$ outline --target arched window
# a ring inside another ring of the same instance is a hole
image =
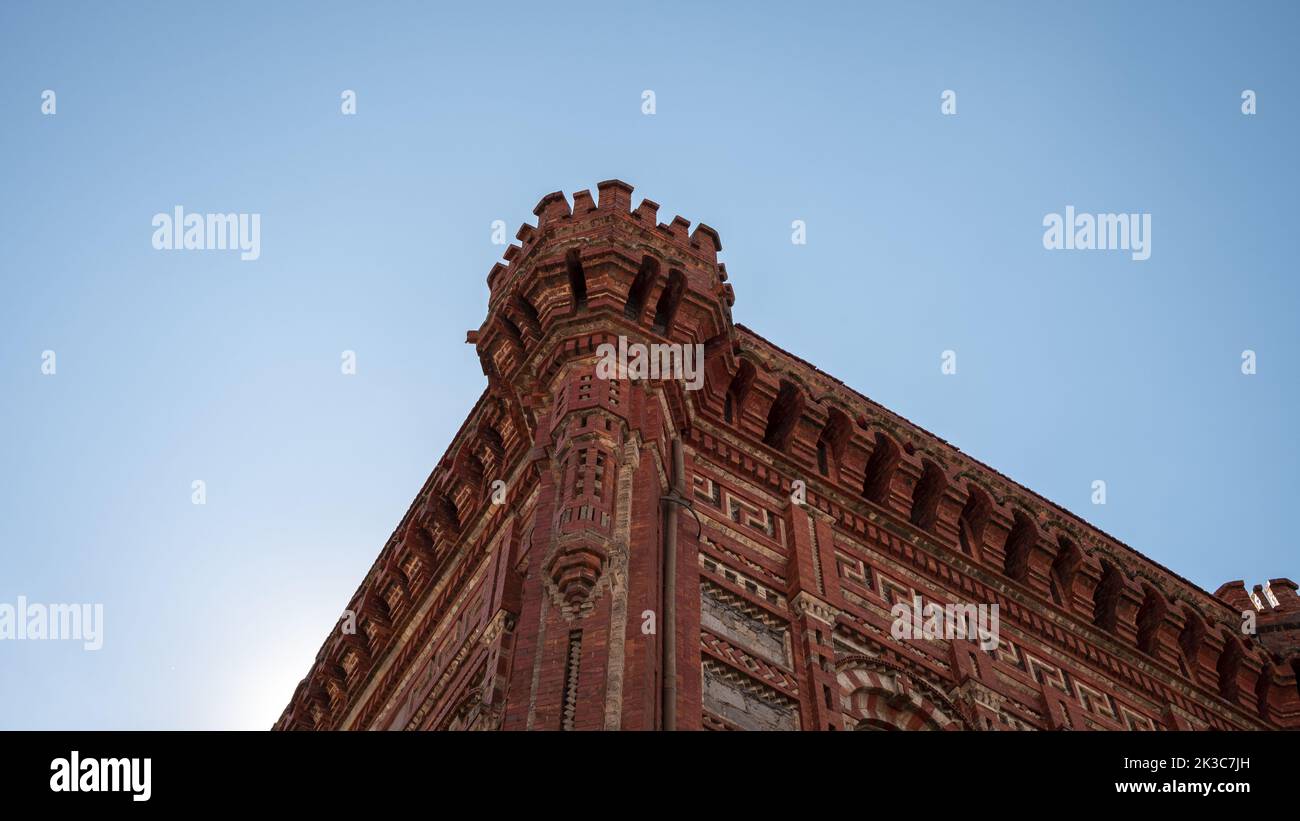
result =
[[[914,490],[912,507],[910,518],[912,524],[924,530],[931,530],[937,518],[938,505],[947,486],[947,481],[941,469],[932,461],[926,459],[923,464],[923,473]]]
[[[1075,574],[1082,561],[1082,555],[1078,547],[1068,538],[1063,535],[1058,538],[1058,550],[1051,569],[1051,577],[1057,603],[1069,609],[1073,608],[1073,582]]]
[[[764,443],[779,450],[786,451],[791,436],[802,413],[804,403],[802,394],[794,384],[782,379],[778,393],[769,410],[768,419],[764,435]]]
[[[901,453],[897,445],[883,433],[877,432],[875,439],[876,444],[867,463],[863,491],[864,498],[882,506],[887,501],[893,475],[901,459]]]
[[[1184,609],[1185,623],[1179,637],[1179,644],[1182,651],[1187,668],[1189,677],[1195,681],[1199,679],[1199,659],[1200,651],[1206,632],[1205,624],[1198,614],[1193,611]]]
[[[840,670],[837,676],[839,695],[836,701],[843,705],[842,717],[847,730],[926,730],[965,729],[970,728],[961,716],[943,703],[946,699],[941,691],[923,680],[913,679],[891,670],[884,670],[867,663],[850,662],[851,666]]]
[[[1107,632],[1112,632],[1116,629],[1118,603],[1123,583],[1119,571],[1108,562],[1102,561],[1102,574],[1098,585],[1094,593],[1094,601],[1093,624]]]
[[[578,250],[574,248],[567,251],[565,259],[573,308],[574,312],[586,308],[587,294],[587,285],[584,271],[579,258]]]
[[[743,417],[743,405],[757,372],[752,363],[742,359],[737,370],[729,386],[727,395],[729,411],[727,417],[727,421],[732,421],[732,416]]]
[[[674,319],[686,286],[685,278],[681,271],[674,269],[670,271],[667,284],[661,293],[657,304],[652,328],[657,332],[665,336],[671,335]]]
[[[645,256],[629,291],[625,305],[625,317],[639,323],[645,310],[646,301],[658,277],[659,267],[657,261],[649,256]]]
[[[968,497],[959,518],[959,540],[962,551],[965,555],[978,559],[982,548],[985,529],[991,513],[992,504],[987,494],[974,485],[968,485]]]
[[[1235,703],[1239,694],[1238,674],[1240,669],[1243,654],[1240,645],[1235,638],[1228,634],[1224,634],[1225,644],[1217,665],[1219,694],[1224,698]]]
[[[832,462],[837,468],[851,434],[852,424],[847,415],[835,408],[830,408],[827,421],[819,437],[817,445],[819,471],[824,476],[829,476]]]
[[[1269,708],[1268,701],[1272,683],[1271,676],[1273,665],[1269,660],[1263,659],[1262,669],[1256,684],[1256,702],[1257,710],[1261,718],[1269,719]]]
[[[438,495],[433,504],[433,515],[435,523],[454,534],[459,533],[460,529],[459,513],[454,502],[448,494],[443,493]]]
[[[1022,582],[1027,580],[1031,550],[1038,538],[1037,529],[1031,519],[1018,509],[1014,515],[1014,523],[1006,543],[1004,562],[1004,572],[1007,577]]]
[[[1144,598],[1137,615],[1137,646],[1140,651],[1152,657],[1156,656],[1158,629],[1166,614],[1166,606],[1163,600],[1155,590],[1148,586],[1145,591]]]

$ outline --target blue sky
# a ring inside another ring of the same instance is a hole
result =
[[[515,230],[543,194],[621,177],[672,214],[718,228],[742,323],[1211,591],[1228,579],[1300,578],[1289,521],[1296,493],[1296,267],[1297,7],[1293,4],[603,4],[222,4],[218,5],[7,3],[0,6],[0,223],[0,602],[99,602],[105,605],[104,649],[89,653],[73,642],[0,641],[0,728],[263,728],[269,726],[486,382],[464,333],[484,318],[493,219]],[[261,214],[261,258],[243,263],[236,252],[154,251],[151,218],[174,209]],[[1042,218],[1065,210],[1151,213],[1152,258],[1138,263],[1122,252],[1044,250]],[[958,374],[940,375],[941,351],[957,351]],[[792,220],[807,221],[808,245],[790,243]],[[358,374],[340,375],[341,351],[356,351]],[[340,114],[342,90],[357,91],[357,115]],[[1107,481],[1107,505],[1090,504],[1092,480]],[[1258,114],[1241,114],[1242,89],[1258,93]],[[940,114],[942,90],[957,92],[957,115]],[[1257,351],[1258,374],[1241,374],[1242,350]],[[41,115],[42,90],[57,92],[57,114]],[[191,504],[193,480],[207,482],[207,504]],[[56,351],[57,374],[41,374],[42,351]],[[656,114],[640,113],[644,89],[656,92]]]

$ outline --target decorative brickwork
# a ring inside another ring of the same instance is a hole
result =
[[[1250,589],[1234,581],[1211,595],[732,321],[733,295],[716,231],[678,217],[661,224],[649,199],[632,208],[631,185],[607,180],[592,194],[547,194],[488,277],[490,296],[486,321],[469,335],[488,381],[485,391],[347,606],[357,615],[354,635],[336,626],[275,727],[281,729],[714,729],[1300,729],[1300,598],[1287,578]],[[895,639],[890,608],[919,596],[932,603],[998,605],[1001,640],[986,650],[973,638]],[[629,342],[703,345],[705,380],[698,391],[677,380],[605,379],[597,370],[599,345]],[[1243,612],[1254,613],[1257,633],[1243,634]],[[674,482],[676,449],[685,480]]]

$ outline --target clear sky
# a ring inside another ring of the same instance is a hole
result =
[[[717,227],[736,296],[735,319],[1211,591],[1230,579],[1300,578],[1291,520],[1298,488],[1296,275],[1297,5],[1292,3],[637,4],[583,4],[0,3],[0,602],[103,603],[104,648],[86,652],[78,642],[0,641],[0,728],[268,728],[379,551],[486,383],[465,333],[485,316],[493,219],[515,231],[542,195],[620,177],[673,214]],[[154,250],[152,216],[180,205],[188,211],[261,214],[261,258],[245,263],[236,252]],[[1043,249],[1044,215],[1076,210],[1151,214],[1151,255]],[[940,374],[941,351],[957,352],[957,374]],[[940,113],[943,90],[957,92],[957,115]],[[1257,115],[1242,114],[1242,90],[1257,92]],[[342,351],[356,351],[357,375],[341,374]],[[357,114],[340,113],[343,90],[357,92]],[[807,222],[807,245],[791,244],[794,219]],[[1257,352],[1258,373],[1240,372],[1244,349]],[[1107,504],[1090,502],[1095,479],[1107,482]],[[41,114],[43,90],[55,91],[56,114]],[[193,481],[206,482],[207,504],[192,504]],[[641,113],[645,89],[656,92],[656,113]],[[55,351],[56,374],[41,373],[45,350]]]

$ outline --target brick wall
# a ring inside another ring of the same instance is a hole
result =
[[[1293,581],[1278,578],[1250,592],[1238,581],[1209,594],[731,320],[734,300],[716,232],[678,217],[661,224],[649,199],[632,208],[631,186],[608,180],[591,193],[547,195],[489,276],[488,315],[466,338],[475,347],[489,385],[348,604],[358,629],[335,626],[276,728],[559,729],[662,729],[671,697],[678,729],[1148,729],[1300,727],[1300,604]],[[697,391],[681,379],[606,378],[598,368],[602,347],[622,343],[700,345],[705,378]],[[919,599],[932,604],[997,606],[998,646],[955,634],[900,639],[895,630],[899,610]],[[675,515],[676,581],[666,590],[666,523]],[[671,454],[675,440],[685,456],[685,485],[674,493]],[[672,628],[676,673],[665,686],[667,630]],[[1241,631],[1246,610],[1256,614],[1257,633]]]

